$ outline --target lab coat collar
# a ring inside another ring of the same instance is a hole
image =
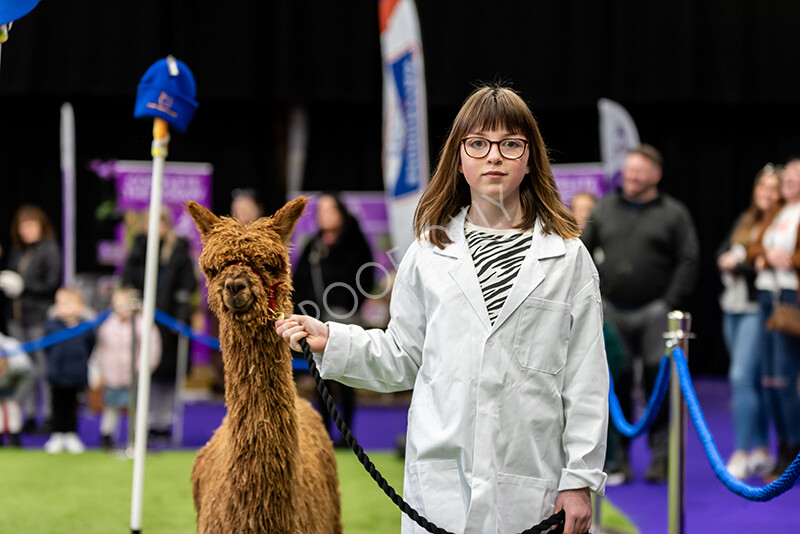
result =
[[[537,220],[534,228],[531,246],[524,260],[510,292],[493,326],[489,320],[488,313],[473,262],[466,241],[464,230],[464,223],[468,210],[465,208],[453,218],[446,232],[452,241],[442,249],[433,246],[434,254],[454,260],[449,270],[451,277],[462,292],[487,332],[494,332],[507,320],[533,290],[544,280],[545,276],[539,260],[564,255],[566,251],[564,240],[556,234],[542,234],[542,222]]]
[[[447,228],[447,234],[452,241],[442,249],[433,246],[434,254],[447,258],[449,274],[454,282],[459,288],[468,302],[472,310],[487,332],[491,331],[491,325],[475,268],[466,241],[464,231],[464,223],[467,213],[467,208],[463,208],[451,221]]]

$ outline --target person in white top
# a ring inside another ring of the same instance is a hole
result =
[[[787,163],[782,177],[781,190],[785,203],[766,226],[756,243],[748,248],[748,257],[754,261],[758,272],[755,283],[757,289],[762,325],[766,323],[774,308],[776,301],[798,305],[798,271],[800,267],[800,232],[800,157],[792,159]],[[798,390],[798,379],[800,375],[800,338],[764,329],[763,336],[762,385],[765,389],[771,416],[774,420],[779,440],[777,464],[772,472],[764,478],[768,481],[775,480],[782,474],[800,452],[800,394]]]
[[[527,104],[513,90],[496,85],[479,87],[464,103],[453,124],[435,172],[416,210],[414,225],[417,236],[399,266],[391,298],[391,320],[385,332],[295,315],[276,323],[277,330],[297,351],[300,338],[306,338],[324,378],[384,392],[413,389],[407,435],[403,497],[425,517],[451,532],[476,534],[520,532],[563,509],[566,517],[564,534],[585,533],[591,526],[590,490],[602,495],[607,477],[603,472],[608,414],[608,376],[602,332],[602,309],[597,270],[580,239],[576,221],[561,201],[538,127]],[[486,303],[497,304],[494,282],[509,288],[494,317]],[[509,254],[481,254],[492,241],[510,250]],[[425,532],[405,516],[401,527],[404,534]],[[515,229],[520,238],[490,231],[479,229]],[[486,277],[484,273],[508,259],[514,260]],[[517,260],[517,245],[528,241],[523,255]],[[517,272],[509,281],[501,273]]]

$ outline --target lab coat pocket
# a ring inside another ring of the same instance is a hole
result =
[[[565,365],[569,340],[570,324],[570,305],[563,303],[537,298],[532,298],[527,300],[518,311],[519,315],[513,346],[514,355],[522,367],[531,370],[556,375]]]
[[[498,525],[497,532],[506,533],[521,532],[534,526],[552,515],[557,495],[557,482],[549,480],[499,472],[497,476],[498,484],[498,499],[496,504]]]
[[[409,466],[409,473],[411,480],[411,486],[421,499],[424,510],[417,510],[430,521],[445,529],[455,532],[460,532],[464,529],[466,518],[465,505],[462,492],[457,460],[439,460],[418,462]]]

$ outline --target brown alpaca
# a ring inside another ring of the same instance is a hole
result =
[[[317,413],[307,401],[298,397],[292,374],[290,350],[284,340],[275,333],[275,312],[291,310],[291,284],[288,248],[289,239],[308,199],[301,197],[288,203],[270,218],[262,218],[246,226],[229,217],[218,217],[195,202],[188,202],[187,208],[201,234],[205,246],[198,262],[207,279],[209,306],[219,319],[220,340],[225,370],[225,395],[227,415],[210,440],[198,453],[191,476],[199,533],[239,534],[243,533],[302,534],[342,533],[337,468],[332,443]]]

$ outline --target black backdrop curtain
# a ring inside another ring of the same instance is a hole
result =
[[[172,135],[170,161],[209,161],[215,165],[214,209],[226,214],[233,187],[256,187],[271,212],[285,199],[286,131],[290,108],[303,105],[309,116],[309,150],[304,179],[305,188],[381,189],[381,75],[377,0],[289,1],[127,0],[43,0],[36,9],[14,25],[0,65],[0,244],[9,247],[8,226],[16,206],[26,201],[42,205],[59,227],[61,213],[58,124],[60,103],[70,100],[76,112],[78,169],[78,271],[97,271],[94,242],[111,236],[112,223],[97,223],[93,210],[113,194],[111,184],[98,179],[87,167],[90,159],[149,159],[151,125],[131,118],[136,85],[149,65],[170,53],[189,64],[196,78],[200,107],[187,133]],[[800,54],[800,3],[795,0],[676,0],[668,2],[605,0],[480,1],[418,1],[426,67],[431,165],[460,104],[476,82],[502,80],[512,83],[532,105],[555,163],[591,162],[600,160],[596,100],[604,96],[622,103],[635,119],[642,140],[660,147],[666,159],[663,189],[688,204],[695,219],[702,245],[703,272],[691,307],[698,338],[691,346],[692,368],[701,372],[724,372],[728,361],[721,343],[714,252],[738,213],[748,204],[754,174],[767,161],[781,162],[790,154],[800,153],[800,84],[796,67]]]

